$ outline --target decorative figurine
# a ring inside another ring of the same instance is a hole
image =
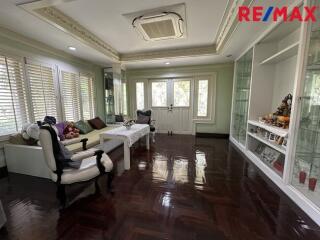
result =
[[[288,94],[282,101],[281,105],[277,108],[277,111],[272,114],[267,115],[263,117],[261,121],[260,118],[259,117],[259,121],[265,122],[264,123],[283,128],[285,129],[289,127],[291,111],[292,101],[292,95],[290,94]]]

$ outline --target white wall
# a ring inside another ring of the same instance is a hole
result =
[[[297,61],[297,57],[296,55],[280,63],[276,66],[275,73],[275,79],[273,92],[272,111],[275,112],[280,105],[283,99],[286,95],[290,93],[293,94],[293,89],[295,78],[295,69]]]
[[[231,103],[232,99],[232,87],[233,81],[234,67],[233,63],[225,63],[227,64],[205,65],[196,66],[178,67],[171,67],[152,69],[145,69],[127,70],[127,80],[129,83],[129,87],[132,80],[138,80],[140,76],[143,79],[149,76],[161,76],[169,78],[178,75],[185,74],[185,76],[189,76],[193,74],[199,75],[207,73],[216,73],[215,107],[214,105],[215,116],[213,120],[209,122],[205,123],[197,123],[195,127],[195,132],[200,133],[212,133],[227,134],[229,133],[230,125]],[[134,87],[130,87],[129,101],[130,111],[132,115],[135,111],[134,104],[133,104],[136,100],[135,98]]]

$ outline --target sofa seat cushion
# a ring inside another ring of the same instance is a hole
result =
[[[108,127],[98,130],[94,130],[86,134],[81,134],[80,137],[81,139],[86,138],[88,138],[87,144],[87,148],[91,148],[100,144],[100,133],[110,130],[118,126],[108,126]],[[74,153],[77,152],[82,151],[82,144],[83,143],[80,142],[76,143],[69,145],[66,146],[68,150]]]
[[[83,160],[79,169],[74,169],[70,168],[64,169],[64,171],[61,177],[61,183],[64,184],[70,184],[78,182],[87,181],[99,175],[100,173],[99,169],[97,168],[96,161],[96,156],[92,156]],[[105,172],[109,172],[113,169],[113,164],[111,160],[107,154],[103,154],[102,157],[101,162],[102,164],[105,168]],[[57,180],[57,176],[55,173],[51,173],[51,178],[55,183]]]

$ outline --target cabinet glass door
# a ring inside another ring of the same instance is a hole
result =
[[[302,95],[300,104],[301,104],[298,135],[295,156],[295,160],[292,179],[292,185],[305,195],[312,201],[320,207],[320,189],[319,185],[320,165],[320,29],[319,22],[312,25],[309,41],[308,57]]]
[[[248,112],[249,93],[250,91],[251,75],[252,64],[253,52],[252,48],[242,57],[236,62],[236,73],[235,84],[236,84],[235,88],[233,104],[233,116],[232,135],[235,140],[239,142],[245,146],[246,138]]]

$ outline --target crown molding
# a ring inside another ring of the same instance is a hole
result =
[[[220,27],[216,41],[216,47],[218,52],[221,52],[223,48],[228,41],[234,31],[239,23],[237,15],[238,15],[238,11],[239,6],[250,6],[254,0],[229,0],[228,5],[226,9],[226,11],[223,17],[221,22]]]
[[[14,42],[20,43],[21,44],[38,50],[42,52],[50,55],[55,57],[59,59],[63,59],[78,65],[82,65],[91,66],[97,65],[85,59],[83,59],[67,53],[61,50],[56,49],[50,46],[36,40],[32,39],[10,30],[1,26],[0,27],[0,38],[5,38]]]
[[[152,60],[167,59],[181,57],[194,57],[198,56],[215,55],[217,54],[215,45],[211,45],[211,46],[198,47],[188,48],[177,49],[167,50],[163,50],[148,52],[139,53],[125,54],[120,55],[120,60],[125,63],[128,62],[144,61],[148,60]]]
[[[117,51],[111,46],[102,40],[94,34],[70,17],[66,15],[56,8],[48,5],[47,7],[39,7],[43,6],[45,1],[38,1],[36,2],[26,3],[18,5],[30,13],[47,22],[57,28],[71,35],[76,39],[93,48],[100,52],[109,58],[114,62],[119,62],[119,55]]]

